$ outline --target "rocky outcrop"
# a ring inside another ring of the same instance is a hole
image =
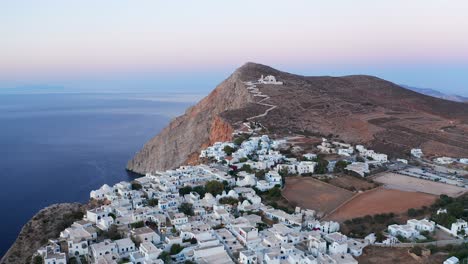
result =
[[[410,148],[421,147],[426,154],[449,156],[468,156],[468,104],[453,102],[424,95],[405,89],[390,82],[371,76],[360,75],[339,77],[306,77],[279,71],[267,66],[253,63],[247,63],[238,69],[209,95],[181,116],[176,118],[157,136],[148,142],[143,148],[128,164],[128,169],[140,173],[152,172],[176,167],[184,164],[197,162],[199,151],[213,142],[230,139],[232,131],[240,126],[242,122],[251,117],[262,124],[269,133],[280,136],[296,134],[311,136],[329,136],[357,144],[364,144],[382,152],[401,157],[408,153]],[[256,86],[265,97],[254,96],[243,82],[256,80],[262,75],[273,75],[285,85],[260,84]]]
[[[145,144],[142,150],[139,151],[133,159],[128,162],[127,168],[132,171],[139,173],[153,172],[173,168],[185,164],[198,158],[198,154],[202,147],[207,146],[214,142],[222,140],[228,140],[232,137],[232,133],[236,124],[226,122],[222,114],[231,110],[247,108],[253,103],[253,98],[250,93],[246,90],[242,77],[242,70],[238,70],[227,79],[217,86],[215,90],[197,104],[186,111],[184,115],[178,117],[171,121],[169,125],[158,135]]]
[[[41,210],[30,220],[24,225],[19,235],[14,243],[0,261],[1,264],[7,264],[28,263],[32,255],[42,246],[46,244],[49,239],[54,239],[58,237],[61,231],[72,224],[73,222],[82,218],[85,206],[78,203],[63,203],[49,206]]]

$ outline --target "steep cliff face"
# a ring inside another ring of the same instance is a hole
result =
[[[151,172],[172,168],[189,163],[197,163],[199,150],[216,141],[230,140],[233,130],[241,125],[246,118],[260,115],[253,120],[260,122],[270,134],[281,136],[296,134],[320,136],[331,136],[342,139],[350,143],[364,144],[382,152],[401,157],[409,152],[411,147],[422,147],[426,154],[445,156],[468,156],[468,104],[453,102],[424,95],[405,89],[390,82],[371,76],[359,75],[339,77],[313,77],[301,76],[279,71],[267,66],[253,63],[247,63],[238,69],[209,95],[192,108],[188,109],[184,115],[176,118],[157,136],[148,142],[144,147],[128,164],[128,169],[141,173]],[[253,96],[243,82],[256,80],[262,75],[275,75],[284,85],[256,85],[260,92],[269,98]],[[276,106],[266,115],[262,115],[268,107],[258,102],[263,99],[269,106]]]
[[[142,150],[139,151],[133,159],[128,162],[127,168],[135,172],[140,173],[153,172],[173,168],[197,159],[198,154],[202,147],[207,146],[214,142],[222,140],[228,140],[231,138],[234,124],[225,122],[221,114],[227,111],[238,109],[243,109],[253,102],[252,96],[248,92],[243,83],[243,75],[241,70],[237,70],[227,79],[220,84],[206,97],[197,104],[186,111],[184,115],[178,117],[171,121],[169,125],[158,135],[145,144]]]
[[[58,237],[61,231],[75,221],[81,219],[85,206],[78,203],[63,203],[49,206],[41,210],[30,220],[25,224],[13,245],[10,248],[0,261],[1,264],[6,264],[29,263],[30,258],[36,250],[47,243],[48,239],[54,239]]]

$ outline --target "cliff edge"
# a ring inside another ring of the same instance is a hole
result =
[[[84,205],[77,203],[62,203],[49,206],[41,210],[23,226],[16,240],[5,254],[0,261],[1,264],[30,263],[30,259],[37,249],[46,244],[49,239],[56,239],[65,228],[70,226],[73,222],[82,218],[85,207]]]

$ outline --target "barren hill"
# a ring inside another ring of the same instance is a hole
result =
[[[266,97],[255,97],[247,88],[246,81],[255,81],[262,75],[274,75],[284,85],[256,85],[260,92],[269,97],[262,102],[277,106],[266,115],[255,119],[266,127],[269,134],[279,136],[297,134],[313,136],[331,136],[353,143],[362,143],[382,152],[405,157],[411,147],[422,147],[424,152],[431,155],[468,156],[468,104],[454,102],[423,95],[403,88],[390,82],[371,76],[359,75],[339,77],[313,77],[301,76],[279,71],[270,67],[253,63],[247,63],[238,69],[209,95],[181,116],[176,118],[158,135],[147,143],[143,148],[128,164],[128,169],[141,173],[172,168],[195,161],[201,148],[218,141],[231,139],[233,130],[240,127],[247,118],[264,113],[269,107],[255,103]]]

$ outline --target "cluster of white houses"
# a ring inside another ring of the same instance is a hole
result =
[[[252,187],[265,191],[282,184],[282,178],[277,171],[286,168],[292,171],[305,173],[313,172],[315,163],[307,160],[316,157],[312,154],[305,155],[305,161],[287,159],[276,150],[283,141],[274,141],[265,136],[251,138],[243,142],[232,155],[238,159],[235,163],[231,161],[227,164],[183,166],[178,169],[151,174],[135,179],[133,183],[121,182],[113,186],[105,185],[89,194],[92,199],[100,201],[103,205],[87,211],[83,219],[75,222],[60,233],[60,237],[39,250],[38,254],[44,258],[45,263],[66,263],[72,258],[84,259],[92,263],[162,263],[161,254],[167,254],[175,243],[183,249],[170,257],[176,262],[181,263],[187,260],[202,263],[356,263],[354,257],[360,255],[365,246],[376,241],[370,236],[365,239],[349,238],[339,232],[339,224],[331,221],[320,221],[316,219],[314,211],[297,208],[293,214],[264,205],[261,198]],[[228,185],[230,190],[214,195],[207,193],[203,196],[196,192],[181,195],[179,190],[184,187],[204,186],[208,182],[214,180]],[[234,177],[228,173],[229,167],[246,165],[267,170],[263,180],[258,180],[253,174],[242,171]],[[211,147],[204,152],[206,156],[221,157],[224,146],[237,147],[226,143],[221,143]],[[182,204],[190,204],[192,211],[188,216],[180,209]],[[113,232],[120,234],[118,240],[108,234]],[[224,204],[225,197],[237,202]],[[266,166],[257,164],[263,162]],[[248,158],[254,156],[255,160]]]
[[[296,208],[296,212],[290,214],[263,204],[260,198],[251,187],[237,187],[228,174],[215,168],[204,165],[190,167],[183,167],[154,175],[149,174],[134,181],[141,185],[141,189],[132,188],[132,184],[125,182],[118,183],[113,186],[104,185],[100,189],[92,191],[90,195],[93,199],[105,201],[104,205],[87,211],[83,219],[76,222],[61,232],[60,237],[37,252],[44,257],[45,263],[66,263],[69,258],[84,258],[93,263],[164,263],[159,258],[164,251],[168,252],[173,244],[179,244],[183,249],[172,257],[177,263],[189,260],[200,263],[358,263],[352,256],[359,256],[366,245],[375,242],[371,239],[357,239],[349,238],[339,233],[339,224],[335,222],[320,221],[315,218],[315,211]],[[209,180],[230,181],[232,189],[216,196],[208,193],[202,198],[195,191],[185,195],[179,195],[178,189],[185,186],[195,186],[202,185]],[[193,215],[186,215],[178,210],[181,203],[190,203],[193,209]],[[119,239],[111,240],[104,234],[113,228],[124,235]],[[219,203],[224,196],[238,199],[238,204],[231,205]],[[158,204],[149,205],[151,199],[158,199]],[[136,228],[135,223],[148,223]],[[265,219],[275,224],[266,225]],[[273,170],[271,178],[277,178]],[[61,248],[58,244],[67,245]]]
[[[314,172],[316,154],[305,154],[302,161],[283,156],[278,150],[285,140],[271,140],[267,135],[247,139],[238,146],[230,142],[219,142],[201,152],[201,157],[212,158],[219,163],[209,165],[183,166],[177,169],[145,175],[130,182],[121,182],[111,186],[105,185],[89,194],[91,198],[101,202],[101,206],[88,210],[82,220],[77,221],[60,233],[60,237],[39,250],[37,254],[43,257],[44,263],[57,264],[67,264],[71,258],[84,259],[92,263],[131,263],[135,264],[164,263],[160,256],[167,255],[177,243],[181,248],[170,256],[176,264],[191,261],[198,263],[263,263],[270,264],[295,263],[308,264],[331,263],[357,263],[354,257],[361,255],[364,247],[375,242],[375,235],[371,234],[363,239],[349,238],[339,232],[340,227],[337,222],[318,220],[314,211],[297,208],[292,214],[263,204],[257,191],[267,191],[282,184],[281,170],[301,174]],[[421,230],[433,231],[434,223],[427,220],[408,220],[407,225],[393,225],[388,228],[390,234],[385,243],[394,243],[397,236],[410,237],[417,236]],[[355,149],[370,162],[386,162],[386,155],[376,153],[359,145],[355,148],[348,144],[324,141],[322,150],[333,147],[338,147],[337,153],[353,155]],[[211,181],[219,181],[230,190],[217,194],[192,192],[181,194],[180,188],[204,186]],[[248,167],[252,169],[265,171],[264,176],[261,180],[244,168],[236,174],[229,173],[234,169]],[[190,204],[190,214],[181,208]],[[225,153],[226,145],[232,150],[229,156]],[[466,227],[460,222],[460,230]],[[349,166],[360,166],[357,162]]]

